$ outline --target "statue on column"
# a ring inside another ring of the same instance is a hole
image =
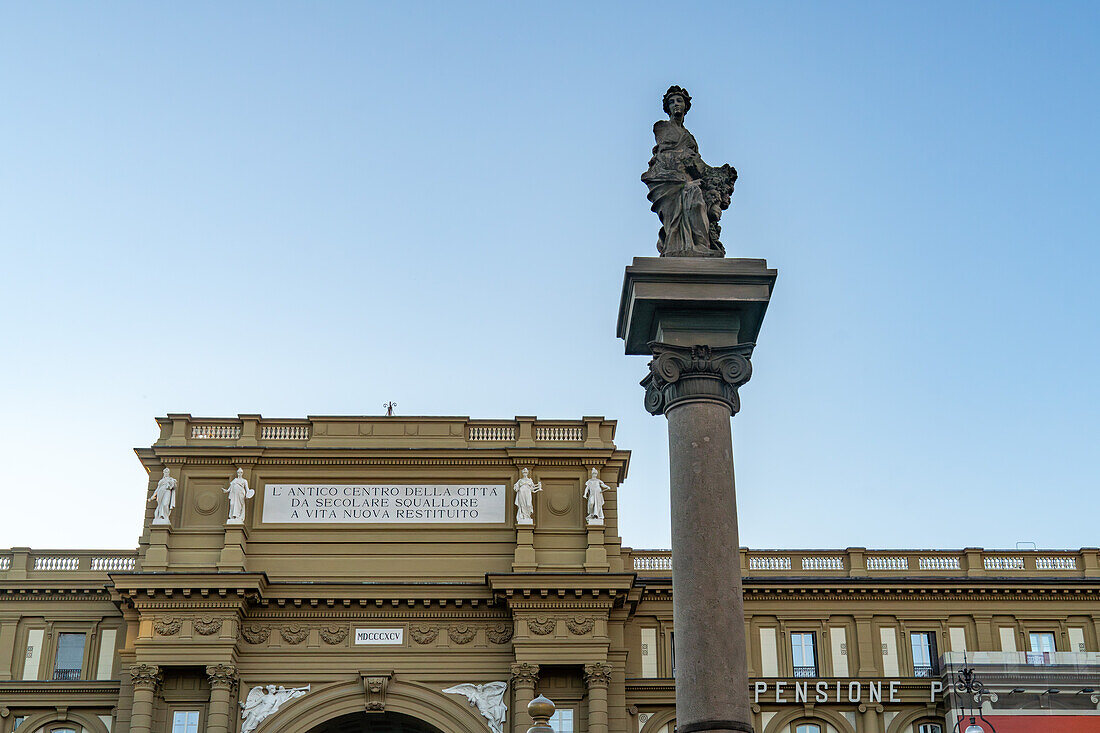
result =
[[[154,491],[150,501],[156,503],[153,521],[153,525],[169,525],[171,511],[176,507],[176,489],[178,484],[177,480],[171,477],[169,468],[164,468],[162,475]]]
[[[522,471],[522,477],[514,484],[516,513],[516,523],[526,525],[533,524],[533,494],[542,490],[541,481],[536,484],[529,476],[529,470],[525,467]]]
[[[602,525],[604,521],[604,501],[603,492],[611,488],[599,478],[598,468],[592,468],[591,477],[586,483],[583,495],[588,501],[587,508],[587,523],[591,525]]]
[[[229,508],[227,524],[243,524],[245,515],[245,500],[254,496],[255,492],[249,486],[247,480],[243,478],[243,469],[238,468],[236,478],[232,480],[227,488],[223,489],[223,493],[227,493],[229,500]]]
[[[669,119],[656,122],[653,129],[656,142],[648,169],[640,178],[649,188],[648,198],[661,223],[657,246],[661,257],[724,257],[725,250],[719,239],[721,231],[719,220],[723,211],[729,207],[737,175],[736,169],[727,164],[717,167],[708,166],[701,158],[696,140],[684,125],[684,119],[691,105],[691,97],[685,89],[673,84],[663,96],[663,108]]]

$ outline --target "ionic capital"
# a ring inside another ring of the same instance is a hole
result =
[[[713,348],[705,345],[681,346],[651,341],[649,347],[654,358],[649,363],[650,374],[642,380],[641,385],[646,388],[645,407],[651,414],[660,415],[679,405],[691,402],[716,402],[724,405],[735,415],[740,407],[738,388],[749,380],[752,370],[749,359],[754,345],[750,343],[733,346]]]
[[[234,689],[237,683],[237,667],[227,664],[207,665],[206,671],[211,688],[217,688],[230,690]]]
[[[525,662],[521,663],[513,663],[511,666],[511,677],[514,686],[534,687],[538,683],[539,665]]]
[[[588,688],[606,688],[610,682],[610,677],[613,669],[610,665],[603,663],[596,663],[584,665],[584,679]]]
[[[135,689],[144,689],[155,690],[161,682],[162,678],[162,673],[159,667],[155,665],[141,664],[136,664],[131,666],[129,670],[132,683]]]

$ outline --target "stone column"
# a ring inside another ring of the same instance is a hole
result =
[[[862,724],[861,733],[881,733],[880,720],[880,715],[884,709],[881,705],[873,705],[861,704],[858,709],[862,715]]]
[[[528,705],[535,699],[535,687],[538,681],[539,665],[525,662],[511,664],[511,677],[514,696],[513,719],[513,733],[524,733],[532,724],[532,719],[528,711]]]
[[[130,733],[150,733],[153,716],[153,710],[156,693],[162,678],[161,670],[156,665],[137,664],[130,667],[130,674],[133,687],[133,701],[130,728]]]
[[[748,689],[746,641],[734,484],[734,472],[730,418],[739,410],[738,388],[751,377],[750,345],[715,348],[704,346],[685,347],[654,343],[649,375],[644,379],[646,408],[653,414],[664,414],[668,420],[670,448],[674,628],[676,636],[676,694],[678,733],[696,733],[700,731],[753,731]]]
[[[233,693],[237,685],[237,668],[227,664],[218,664],[205,667],[210,685],[209,709],[207,718],[206,733],[230,733],[233,711]]]
[[[740,410],[738,388],[750,379],[752,354],[777,275],[764,260],[685,257],[635,258],[625,272],[617,328],[628,355],[648,355],[650,372],[643,381],[646,410],[655,415],[666,415],[669,427],[672,521],[673,605],[676,640],[676,700],[678,733],[753,732],[748,683],[745,625],[736,511],[730,418]]]
[[[608,733],[609,728],[608,713],[608,689],[612,667],[603,663],[584,665],[584,679],[586,683],[588,694],[588,727],[589,733]]]

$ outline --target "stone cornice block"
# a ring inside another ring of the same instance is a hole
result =
[[[676,342],[681,338],[687,346],[702,344],[724,346],[755,343],[778,273],[768,268],[765,259],[655,258],[635,258],[625,271],[616,334],[625,341],[627,355],[648,355],[650,341]],[[663,327],[666,333],[658,336]]]

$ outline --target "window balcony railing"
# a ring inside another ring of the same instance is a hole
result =
[[[935,676],[935,668],[929,665],[914,665],[914,677],[921,678],[930,678]]]
[[[77,669],[56,669],[53,674],[53,680],[58,681],[76,681],[81,679],[81,669]]]
[[[815,678],[818,676],[816,666],[794,666],[794,678]]]

